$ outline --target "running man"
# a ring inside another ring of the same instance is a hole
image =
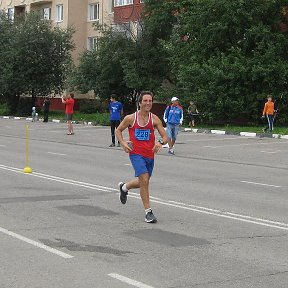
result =
[[[266,132],[268,128],[270,133],[273,131],[274,113],[275,113],[274,102],[272,100],[272,96],[270,95],[268,95],[267,100],[267,102],[265,103],[262,115],[262,119],[263,118],[266,116],[268,124],[264,129],[263,127],[263,132]]]
[[[149,91],[144,91],[140,93],[139,102],[139,111],[136,112],[125,117],[116,130],[116,136],[120,143],[126,153],[129,153],[130,160],[135,171],[135,176],[136,178],[126,183],[121,182],[119,183],[120,195],[120,200],[122,204],[126,204],[128,192],[131,189],[140,188],[140,193],[145,211],[145,221],[148,223],[156,223],[157,219],[154,215],[150,206],[149,191],[149,182],[154,166],[154,154],[159,152],[164,144],[168,143],[168,139],[161,121],[158,117],[150,112],[153,102],[153,93]],[[124,140],[122,132],[128,128],[130,141]],[[155,138],[154,129],[157,129],[162,139],[155,143]]]

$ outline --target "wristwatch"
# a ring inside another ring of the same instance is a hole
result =
[[[159,139],[158,142],[162,145],[164,145],[164,143],[162,139]]]

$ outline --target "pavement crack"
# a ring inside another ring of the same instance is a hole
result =
[[[244,239],[251,239],[268,238],[277,238],[286,237],[288,236],[287,232],[286,234],[270,235],[259,235],[247,236],[231,237],[227,238],[227,240],[231,240]]]
[[[283,270],[285,271],[272,272],[267,274],[263,274],[252,276],[235,278],[226,280],[210,281],[201,283],[193,284],[189,285],[189,287],[197,287],[202,286],[204,285],[206,287],[205,285],[211,285],[215,284],[228,283],[230,282],[235,283],[235,281],[241,281],[258,278],[271,277],[280,275],[288,273],[288,270]],[[176,286],[170,286],[167,288],[176,288]],[[177,286],[177,288],[181,288],[181,286]],[[183,288],[188,286],[182,286]]]

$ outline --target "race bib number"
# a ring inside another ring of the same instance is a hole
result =
[[[140,141],[148,141],[150,138],[150,130],[148,129],[135,129],[135,138]]]

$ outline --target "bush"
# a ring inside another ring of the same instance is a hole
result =
[[[9,115],[9,111],[8,107],[6,103],[2,103],[4,104],[0,104],[0,115],[6,116],[4,115]]]
[[[32,109],[32,107],[31,98],[20,98],[18,103],[17,108],[16,115],[19,116],[26,116],[31,115]],[[36,110],[37,112],[37,108],[36,106]]]
[[[79,113],[80,112],[86,114],[100,113],[107,112],[107,103],[101,101],[97,99],[93,99],[95,100],[83,100],[79,103],[80,105]]]

